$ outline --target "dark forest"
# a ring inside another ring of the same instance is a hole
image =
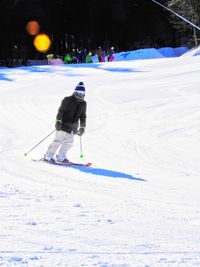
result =
[[[84,48],[88,50],[94,50],[99,46],[105,47],[114,46],[116,51],[130,50],[147,47],[152,47],[175,46],[179,45],[180,38],[173,28],[168,19],[169,14],[150,0],[100,0],[102,1],[93,0],[81,1],[61,0],[0,0],[0,13],[1,37],[0,57],[1,61],[11,57],[33,58],[41,58],[46,55],[37,52],[34,48],[33,43],[33,37],[26,33],[26,24],[31,20],[37,20],[40,25],[40,32],[48,34],[53,42],[49,52],[63,56],[68,51],[74,48]]]

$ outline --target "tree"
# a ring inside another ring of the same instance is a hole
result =
[[[199,0],[168,0],[167,3],[167,7],[169,8],[189,21],[196,25],[200,25],[200,4]],[[173,14],[170,14],[171,18],[170,20],[176,30],[181,34],[187,35],[194,40],[195,47],[196,45],[197,47],[199,41],[198,36],[200,36],[200,32],[194,27],[193,27],[188,23]]]

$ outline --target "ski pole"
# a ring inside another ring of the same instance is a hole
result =
[[[83,156],[82,145],[82,140],[80,135],[80,158],[81,158],[85,157]]]
[[[24,153],[24,156],[26,156],[40,144],[53,133],[57,130],[55,129],[50,133],[38,143],[28,151]]]

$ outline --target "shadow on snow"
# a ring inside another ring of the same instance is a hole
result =
[[[112,72],[139,72],[133,68],[125,68],[113,67],[109,67],[109,62],[108,64],[102,63],[83,63],[81,64],[69,64],[51,65],[35,66],[21,67],[19,68],[30,72],[43,73],[47,72],[48,73],[54,73],[59,75],[70,76],[72,75],[71,71],[74,69],[79,68],[88,68],[99,69]],[[70,72],[65,72],[68,71]]]
[[[0,73],[0,80],[9,81],[13,81],[13,79],[6,77],[8,76],[4,73]]]
[[[124,173],[116,171],[106,169],[90,167],[82,166],[77,166],[73,165],[75,166],[61,166],[64,167],[70,167],[78,170],[85,173],[89,173],[95,175],[104,176],[114,178],[122,178],[131,180],[140,181],[147,181],[144,179],[135,177],[131,175]]]
[[[99,69],[103,71],[116,72],[122,73],[125,72],[141,72],[133,68],[121,68],[117,67],[109,66],[109,63],[105,64],[106,63],[83,63],[81,64],[75,64],[63,65],[65,64],[57,65],[52,65],[32,66],[26,66],[13,68],[13,70],[17,70],[16,69],[20,70],[27,71],[27,73],[49,73],[57,75],[66,76],[80,76],[80,74],[76,74],[72,71],[77,68],[88,68]],[[12,68],[9,68],[9,73],[7,68],[7,75],[4,68],[4,72],[1,72],[1,68],[0,71],[0,80],[11,81],[13,81],[13,79],[8,77],[8,74],[12,75],[11,70],[12,72]],[[81,76],[87,76],[87,74],[81,74]]]

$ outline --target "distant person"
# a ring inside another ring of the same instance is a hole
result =
[[[73,51],[71,52],[70,53],[71,59],[71,63],[74,64],[78,63],[78,59],[75,55]]]
[[[87,54],[86,49],[81,49],[81,53],[82,61],[81,63],[85,63],[86,62],[86,58]]]
[[[52,63],[54,56],[53,54],[47,54],[46,58],[47,57],[48,64],[52,64]]]
[[[99,46],[97,50],[97,54],[98,60],[99,62],[103,62],[102,48]]]
[[[111,47],[107,52],[107,58],[109,62],[114,60],[114,56],[113,55],[114,51],[114,47]]]
[[[77,49],[76,54],[77,60],[78,58],[78,63],[82,63],[82,57],[81,50]]]
[[[92,54],[93,53],[89,52],[86,57],[86,63],[93,63],[92,57],[91,59]]]
[[[55,127],[56,129],[56,133],[55,137],[53,141],[50,145],[44,157],[45,161],[55,162],[56,161],[64,163],[70,162],[68,158],[67,159],[67,154],[70,149],[73,145],[74,139],[74,135],[76,134],[80,136],[84,135],[86,124],[86,112],[87,104],[84,99],[85,95],[85,87],[83,82],[79,82],[75,89],[73,95],[66,97],[62,100],[61,106],[59,108],[56,118],[56,123]]]
[[[78,60],[78,62],[81,63],[85,63],[86,61],[86,55],[87,57],[86,49],[82,49],[78,50],[78,56],[77,54]]]
[[[72,58],[70,54],[71,53],[67,53],[67,54],[64,58],[64,64],[71,64],[72,62]]]
[[[102,55],[101,62],[105,62],[106,52],[107,51],[102,50]]]

